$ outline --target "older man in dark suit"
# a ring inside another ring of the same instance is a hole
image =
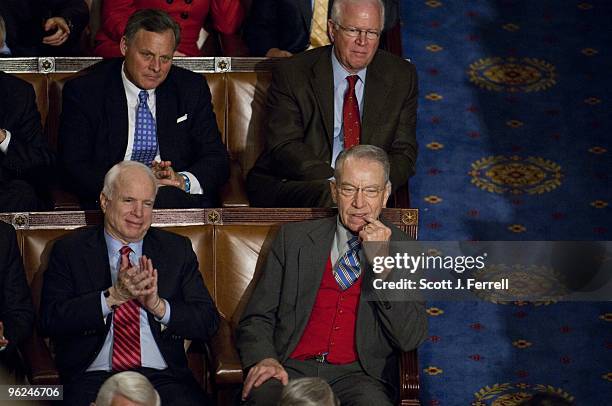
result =
[[[287,57],[314,47],[329,44],[329,40],[325,32],[326,21],[331,12],[334,0],[257,0],[252,3],[244,28],[244,36],[252,56]],[[399,0],[383,0],[385,11],[385,29],[389,29],[396,24],[399,17]],[[323,17],[323,34],[321,39],[317,38],[316,28],[318,24],[317,18],[321,13]],[[384,44],[380,45],[384,50]],[[321,7],[322,11],[317,11]]]
[[[373,291],[372,253],[361,243],[408,240],[402,232],[383,223],[378,218],[391,192],[389,177],[389,162],[383,149],[368,145],[359,145],[340,153],[335,170],[335,178],[331,183],[331,194],[338,207],[338,217],[286,225],[281,228],[273,244],[259,281],[240,321],[237,332],[237,344],[243,366],[247,371],[242,396],[252,405],[276,405],[283,386],[291,379],[306,376],[319,376],[328,382],[343,405],[391,405],[396,395],[398,352],[412,350],[426,337],[427,327],[424,304],[412,301],[391,301],[391,292]],[[390,270],[378,276],[389,278]]]
[[[45,272],[41,301],[41,326],[44,334],[51,337],[55,345],[56,361],[64,388],[64,398],[68,405],[87,405],[94,400],[101,384],[116,372],[134,370],[146,376],[160,394],[163,404],[182,405],[207,405],[208,400],[188,369],[184,348],[184,339],[208,340],[217,330],[218,314],[201,276],[195,254],[188,238],[150,227],[157,187],[155,177],[149,168],[136,161],[124,161],[112,167],[106,176],[100,197],[105,226],[80,230],[57,242],[51,252],[48,268]]]
[[[172,65],[173,53],[180,39],[179,26],[164,11],[144,9],[134,13],[129,20],[120,45],[124,60],[115,60],[95,66],[91,72],[68,82],[64,88],[61,123],[59,137],[60,160],[67,176],[66,185],[81,198],[85,205],[93,206],[101,188],[104,175],[111,166],[122,160],[135,160],[152,167],[161,187],[156,203],[159,208],[210,207],[216,205],[218,188],[227,180],[229,172],[227,151],[220,138],[212,105],[210,91],[204,78],[200,75]]]
[[[394,188],[400,188],[414,172],[417,150],[415,134],[417,99],[417,75],[412,64],[377,48],[382,28],[382,3],[378,0],[336,0],[328,24],[328,31],[334,46],[321,47],[293,57],[281,63],[274,74],[267,98],[266,148],[247,177],[247,188],[251,204],[255,206],[282,207],[305,207],[328,206],[332,204],[327,181],[332,176],[335,159],[342,150],[358,143],[377,145],[388,153],[391,161],[391,180]]]

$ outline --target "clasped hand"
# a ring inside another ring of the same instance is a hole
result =
[[[171,161],[153,161],[152,166],[152,170],[159,186],[173,186],[178,188],[185,191],[185,181],[182,175],[181,175],[173,170]]]
[[[158,294],[157,275],[157,270],[153,267],[152,260],[143,255],[139,259],[139,263],[136,267],[131,265],[127,256],[122,256],[120,268],[118,272],[117,280],[113,288],[115,294],[115,298],[123,303],[133,299],[138,300],[144,308],[157,316],[161,313],[162,317],[165,312],[165,307]]]

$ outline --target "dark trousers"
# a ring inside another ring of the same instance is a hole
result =
[[[256,207],[288,207],[292,208],[303,207],[331,207],[334,205],[331,197],[329,181],[327,179],[307,181],[294,181],[290,180],[282,181],[272,177],[254,174],[247,180],[248,195],[251,206]]]
[[[146,376],[160,395],[162,405],[193,406],[207,406],[214,405],[191,375],[177,377],[171,373],[168,369],[163,370],[159,370],[148,368],[139,368],[134,370]],[[91,402],[95,401],[98,391],[107,378],[112,376],[115,372],[97,371],[92,371],[83,373],[75,377],[69,382],[64,383],[64,400],[63,404],[67,406],[89,406]]]
[[[171,209],[194,208],[206,208],[215,207],[217,202],[205,195],[201,194],[186,194],[183,190],[170,186],[164,186],[159,188],[155,203],[155,208],[160,209]]]
[[[38,211],[45,210],[45,206],[42,201],[38,196],[33,187],[28,183],[22,180],[11,180],[7,181],[0,181],[0,212],[33,211]]]
[[[305,377],[320,377],[328,383],[343,406],[369,406],[373,405],[380,406],[392,405],[393,390],[378,380],[366,374],[361,367],[359,362],[343,365],[322,364],[313,360],[303,361],[289,359],[283,365],[289,376],[289,380]],[[279,380],[271,378],[259,387],[252,389],[247,400],[246,405],[277,405],[280,400],[283,386]]]

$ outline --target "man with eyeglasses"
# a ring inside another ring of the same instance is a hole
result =
[[[326,29],[328,19],[335,0],[257,0],[252,3],[249,13],[244,25],[243,35],[252,56],[281,57],[288,57],[306,50],[331,44]],[[399,15],[399,0],[383,0],[385,15],[384,31],[394,28],[398,23]],[[383,36],[379,48],[387,49]]]
[[[411,301],[391,301],[385,291],[371,291],[375,276],[371,268],[372,255],[362,243],[408,240],[407,236],[399,230],[380,221],[379,216],[391,192],[388,157],[382,149],[369,145],[359,145],[340,153],[330,187],[332,199],[338,204],[338,217],[284,225],[277,234],[257,285],[239,323],[236,335],[238,348],[245,374],[242,398],[252,405],[277,405],[283,387],[291,379],[307,376],[318,376],[327,381],[342,404],[359,405],[392,405],[397,397],[398,352],[415,349],[426,336],[427,324],[423,303]]]
[[[263,207],[325,207],[333,204],[327,181],[333,176],[334,162],[342,150],[358,144],[369,144],[381,147],[388,153],[391,164],[390,178],[394,189],[404,185],[413,173],[417,154],[416,136],[417,78],[415,67],[409,62],[378,49],[384,18],[384,9],[381,0],[336,0],[326,27],[333,46],[320,47],[280,62],[273,75],[267,98],[267,113],[264,131],[267,145],[247,177],[247,188],[251,205]]]

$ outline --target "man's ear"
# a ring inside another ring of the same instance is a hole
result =
[[[391,193],[391,183],[392,182],[388,181],[385,187],[384,196],[383,207],[387,207],[387,203]]]
[[[109,200],[104,193],[101,192],[99,197],[100,201],[100,206],[103,213],[105,213],[107,208],[108,200]]]
[[[335,39],[334,36],[334,26],[335,24],[332,19],[328,19],[328,35],[332,44],[333,44]]]
[[[120,41],[120,50],[122,55],[125,56],[127,51],[127,40],[125,36],[122,36],[121,40]]]
[[[337,188],[335,180],[330,180],[329,184],[330,186],[330,191],[333,202],[333,203],[337,205]]]

